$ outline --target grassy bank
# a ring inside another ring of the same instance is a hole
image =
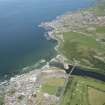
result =
[[[64,78],[48,78],[50,79],[46,79],[42,85],[41,91],[47,93],[51,95],[57,95],[57,96],[61,93],[59,93],[62,88],[64,84],[64,80],[65,82]]]

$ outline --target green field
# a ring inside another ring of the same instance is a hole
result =
[[[100,42],[95,40],[97,39],[93,36],[90,36],[79,33],[73,32],[67,32],[65,33],[64,34],[64,40],[61,44],[60,46],[60,50],[64,56],[69,60],[67,61],[71,63],[73,60],[73,62],[77,61],[80,65],[81,66],[86,66],[92,68],[99,69],[98,73],[99,72],[104,73],[105,71],[105,45],[104,45]]]
[[[89,34],[91,36],[97,37],[95,38],[102,37],[99,35],[103,35],[104,38],[105,36],[105,26],[92,25],[90,26],[89,26],[85,28],[81,28],[80,31],[84,33]]]
[[[104,105],[105,103],[105,83],[97,80],[86,77],[74,76],[71,78],[70,78],[65,90],[64,94],[61,100],[61,105]]]
[[[0,90],[0,105],[4,105],[4,98],[5,100],[4,92]]]
[[[90,87],[88,87],[88,97],[90,105],[105,105],[105,91],[101,91],[101,90]]]
[[[105,34],[105,26],[101,26],[99,27],[100,26],[96,27],[96,33],[101,33]]]
[[[59,95],[59,93],[58,93],[64,84],[65,79],[61,78],[50,78],[46,80],[45,80],[43,84],[42,85],[42,89],[41,87],[42,92],[47,93],[51,95]]]

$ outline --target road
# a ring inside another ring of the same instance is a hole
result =
[[[69,73],[68,75],[67,73],[67,78],[66,79],[61,93],[60,98],[58,105],[60,105],[61,100],[65,91],[67,85],[70,77],[71,77],[72,72],[74,71],[77,64],[74,64],[74,65]]]

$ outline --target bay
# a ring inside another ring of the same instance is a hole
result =
[[[65,12],[78,10],[79,9],[88,7],[95,4],[95,0],[0,0],[0,79],[7,78],[8,75],[10,77],[16,74],[22,73],[23,68],[34,65],[42,59],[48,61],[53,58],[56,54],[56,52],[54,49],[57,43],[55,41],[51,40],[47,40],[44,35],[46,32],[47,31],[42,28],[41,28],[37,26],[43,22],[50,21],[54,19],[58,16],[64,14]]]

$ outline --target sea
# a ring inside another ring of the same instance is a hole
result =
[[[38,26],[43,22],[51,21],[54,19],[58,16],[62,15],[67,12],[74,11],[81,9],[86,8],[95,4],[96,0],[0,0],[0,80],[4,80],[9,78],[15,75],[30,71],[31,70],[42,67],[54,57],[55,57],[57,53],[54,48],[57,44],[58,43],[54,40],[47,40],[46,35],[48,30],[46,30]]]

